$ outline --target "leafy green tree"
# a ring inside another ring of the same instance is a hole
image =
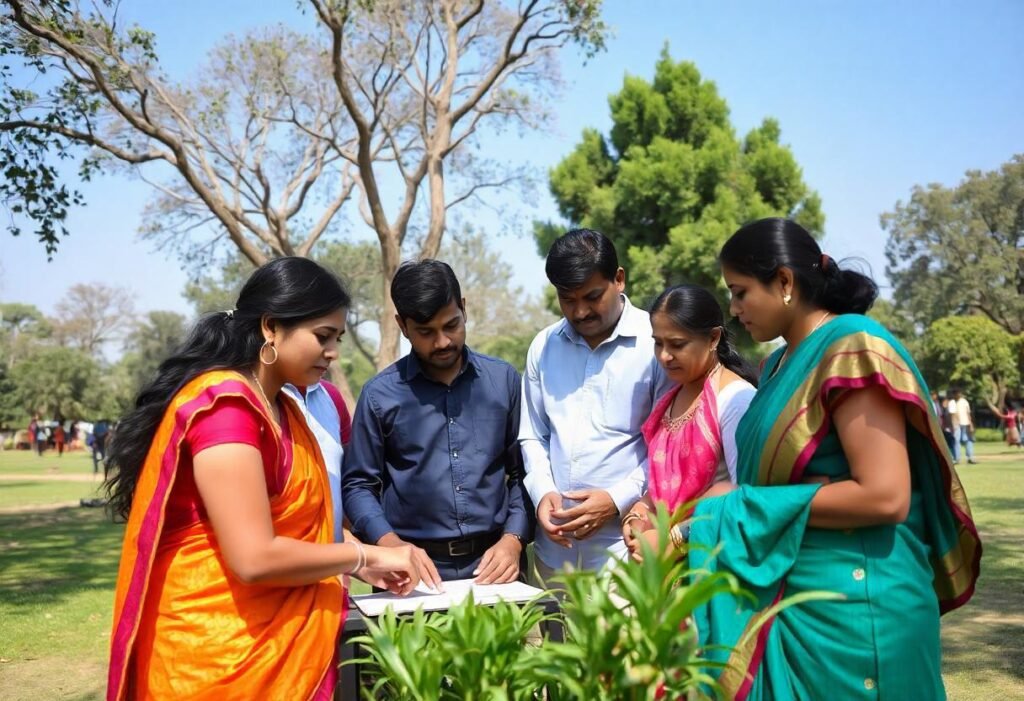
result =
[[[37,412],[47,417],[62,416],[68,418],[96,418],[100,408],[96,402],[103,396],[100,365],[84,350],[59,347],[38,348],[31,356],[15,364],[10,373],[16,405],[27,415]]]
[[[628,273],[633,300],[643,305],[669,284],[686,281],[718,289],[725,304],[716,258],[723,242],[744,222],[764,216],[792,216],[817,235],[823,231],[824,218],[818,195],[808,187],[789,147],[782,144],[779,122],[770,118],[739,140],[730,122],[728,106],[713,82],[703,79],[694,63],[673,61],[666,47],[657,63],[653,81],[627,75],[620,91],[608,98],[613,126],[606,137],[594,129],[586,129],[578,146],[550,172],[550,186],[562,216],[572,225],[596,228],[615,241]],[[546,221],[534,227],[541,255],[566,227]]]
[[[881,226],[890,235],[886,246],[887,272],[894,288],[893,301],[923,330],[942,317],[971,313],[984,315],[1011,334],[1024,332],[1024,154],[1017,154],[995,171],[968,170],[962,183],[950,188],[937,184],[915,187],[908,202],[898,202],[893,210],[881,216]]]
[[[997,407],[1002,406],[1008,392],[1021,387],[1021,373],[1019,363],[1024,337],[1011,335],[990,319],[980,315],[941,318],[932,323],[924,336],[922,367],[930,386],[938,388],[954,385],[962,387],[967,395],[984,401]]]
[[[187,332],[185,316],[171,311],[150,311],[143,320],[136,321],[131,331],[127,334],[124,345],[124,354],[120,362],[124,365],[130,387],[130,394],[134,396],[143,385],[154,377],[159,364],[171,355],[174,349],[184,341]]]
[[[32,305],[20,303],[0,303],[0,364],[10,370],[19,359],[26,357],[40,340],[49,338],[52,332],[52,324],[39,309]]]

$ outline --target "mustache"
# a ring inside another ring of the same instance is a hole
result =
[[[601,318],[597,315],[593,315],[582,319],[578,319],[573,322],[575,323],[585,323],[599,320]]]

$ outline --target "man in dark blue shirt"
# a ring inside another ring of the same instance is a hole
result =
[[[397,310],[396,320],[413,350],[363,386],[354,416],[351,441],[343,459],[342,484],[343,506],[358,538],[383,546],[414,544],[425,580],[439,587],[442,580],[473,578],[484,584],[509,582],[519,578],[524,545],[532,536],[532,509],[523,487],[524,470],[518,441],[520,409],[520,376],[509,363],[474,352],[465,346],[465,304],[458,281],[448,264],[434,260],[402,264],[392,280],[391,295]]]

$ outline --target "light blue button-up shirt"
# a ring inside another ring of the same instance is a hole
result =
[[[325,388],[319,383],[306,388],[305,395],[292,385],[286,383],[281,389],[295,400],[318,444],[324,459],[330,487],[334,515],[335,535],[335,542],[343,542],[343,514],[341,487],[341,469],[344,450],[341,441],[341,421],[337,406]]]
[[[525,486],[535,506],[550,491],[561,493],[591,488],[607,490],[622,515],[645,493],[648,453],[640,430],[657,400],[671,385],[656,359],[649,314],[633,306],[623,294],[624,310],[611,336],[593,350],[564,318],[542,331],[530,345],[523,382],[522,416],[519,435],[526,469]],[[555,569],[569,563],[577,568],[600,569],[613,557],[625,557],[626,551],[618,519],[612,519],[598,532],[568,549],[554,543],[539,526],[536,531],[535,552],[542,562]]]

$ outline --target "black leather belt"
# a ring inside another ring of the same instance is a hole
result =
[[[502,537],[502,531],[497,530],[492,532],[455,540],[425,540],[403,539],[407,542],[423,549],[427,554],[433,557],[460,557],[482,554]]]

